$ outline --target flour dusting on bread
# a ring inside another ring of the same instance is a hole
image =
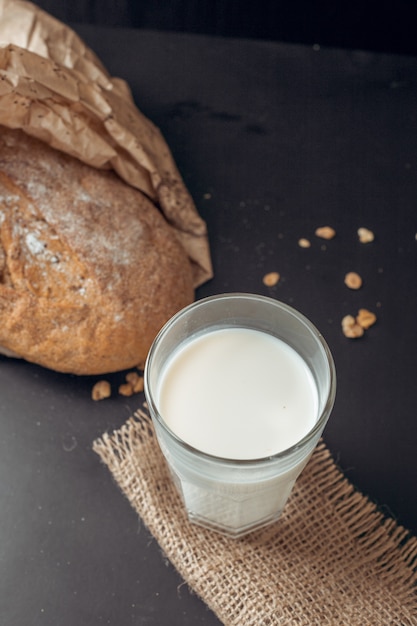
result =
[[[141,192],[126,184],[112,172],[97,170],[22,133],[0,127],[0,345],[26,359],[60,371],[82,374],[95,374],[131,368],[143,360],[157,331],[170,316],[193,299],[193,282],[191,266],[187,255],[166,221],[152,202]]]

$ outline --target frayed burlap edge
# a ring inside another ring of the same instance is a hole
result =
[[[238,540],[230,539],[189,523],[158,446],[149,415],[140,410],[113,434],[105,434],[93,443],[93,448],[108,467],[117,483],[170,560],[185,580],[226,626],[256,626],[287,625],[410,626],[417,625],[417,540],[392,519],[384,517],[370,501],[355,489],[337,467],[324,443],[320,442],[309,463],[298,480],[284,513],[278,523]]]

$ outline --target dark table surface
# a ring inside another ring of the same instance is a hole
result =
[[[412,532],[417,534],[417,333],[417,58],[328,50],[278,44],[83,26],[76,28],[112,73],[128,80],[139,108],[160,127],[209,230],[215,277],[197,291],[197,297],[228,291],[249,291],[269,295],[297,307],[321,329],[333,352],[338,373],[338,400],[323,437],[337,461],[355,486]],[[89,396],[95,379],[61,375],[24,362],[1,357],[0,362],[0,534],[0,623],[6,626],[48,626],[153,624],[161,626],[218,624],[218,620],[182,582],[92,449],[92,442],[103,433],[120,427],[143,402],[142,395],[126,398],[119,396],[95,404]],[[341,334],[341,317],[364,307],[376,312],[379,321],[360,340],[349,340]],[[343,282],[347,271],[360,272],[365,283],[360,291],[347,290]],[[338,235],[331,241],[318,240],[313,231],[321,225],[333,225]],[[356,230],[366,226],[375,232],[375,242],[366,245],[358,243]],[[282,278],[276,287],[266,288],[261,280],[268,271],[278,271]],[[311,248],[301,249],[297,243],[300,236],[311,239]],[[117,383],[122,374],[109,377]]]

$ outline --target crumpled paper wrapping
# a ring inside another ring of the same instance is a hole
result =
[[[97,57],[70,28],[29,2],[22,0],[0,0],[0,124],[12,128],[18,128],[96,168],[112,169],[129,184],[145,193],[161,211],[187,251],[194,270],[194,283],[196,287],[212,277],[212,271],[206,225],[199,215],[178,171],[168,146],[158,128],[137,109],[127,83],[119,78],[111,77]]]

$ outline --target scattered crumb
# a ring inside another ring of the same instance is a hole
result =
[[[99,380],[93,387],[91,396],[94,401],[98,401],[107,398],[111,396],[111,386],[109,382],[105,380]]]
[[[265,274],[263,278],[263,283],[268,287],[272,287],[276,285],[279,282],[280,278],[280,274],[277,272],[271,272],[266,274]]]
[[[344,281],[346,286],[351,289],[355,290],[359,289],[362,285],[362,279],[360,275],[355,272],[350,272],[346,274]]]
[[[119,394],[125,396],[129,396],[133,395],[133,390],[132,386],[128,383],[124,383],[126,384],[121,384],[118,389]]]
[[[359,239],[360,243],[369,243],[373,241],[375,237],[373,232],[366,228],[363,227],[359,228],[357,232]]]
[[[355,318],[351,315],[346,315],[342,320],[342,330],[344,335],[349,338],[358,338],[364,335],[364,331],[363,327],[358,324]]]
[[[332,227],[328,226],[324,226],[316,229],[315,234],[316,236],[324,239],[329,240],[335,237],[336,233],[336,232]]]
[[[302,248],[309,248],[311,245],[310,241],[308,239],[304,238],[300,238],[298,241],[298,245]]]
[[[134,394],[139,393],[144,390],[144,380],[143,376],[140,376],[136,371],[132,371],[127,373],[125,377],[126,383],[120,385],[118,390],[120,395],[126,396],[130,396]]]
[[[362,328],[367,329],[375,323],[377,319],[376,315],[372,312],[366,309],[360,309],[357,317],[356,318],[357,323],[362,327]]]
[[[127,372],[125,377],[126,383],[121,384],[118,389],[119,394],[127,397],[143,391],[144,387],[144,378],[137,371]],[[93,386],[92,393],[92,399],[98,401],[107,398],[111,396],[111,386],[109,382],[105,380],[100,380]]]
[[[351,315],[346,315],[342,320],[342,330],[344,335],[349,338],[358,338],[364,335],[365,330],[366,330],[376,322],[377,318],[375,314],[366,309],[360,309],[356,318]]]
[[[144,378],[141,376],[136,372],[133,371],[126,374],[126,380],[128,384],[130,384],[133,390],[133,393],[138,393],[144,390]]]
[[[203,196],[204,199],[211,199],[211,193],[205,193]]]

